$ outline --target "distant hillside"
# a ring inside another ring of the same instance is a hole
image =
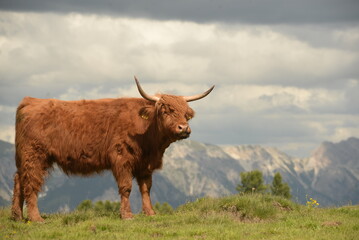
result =
[[[330,205],[332,204],[341,205],[349,203],[355,204],[359,204],[359,139],[355,138],[349,138],[348,140],[337,143],[325,142],[321,144],[310,158],[303,159],[298,166],[298,172],[301,172],[301,175],[311,180],[310,181],[307,187],[320,196],[318,199],[322,199],[322,203]]]
[[[152,196],[153,202],[168,202],[175,207],[187,201],[204,196],[218,197],[236,193],[235,187],[240,181],[239,172],[258,169],[263,172],[267,183],[270,183],[275,172],[280,172],[285,182],[288,182],[292,190],[293,199],[304,204],[306,194],[318,200],[322,206],[334,205],[359,204],[359,138],[350,138],[339,143],[324,142],[316,149],[311,157],[305,158],[294,158],[274,148],[248,145],[232,146],[218,146],[186,140],[175,143],[165,153],[163,170],[157,172],[154,176]],[[119,200],[117,187],[110,171],[90,178],[74,177],[68,177],[56,168],[48,179],[40,196],[39,204],[42,211],[50,212],[61,210],[65,211],[72,209],[85,199],[98,200],[109,200],[114,201]],[[15,171],[14,148],[12,144],[0,141],[0,205],[10,205],[13,183],[13,175]],[[134,183],[131,198],[132,206],[135,211],[139,211],[141,202],[137,184]]]
[[[12,196],[11,194],[13,189],[13,174],[14,174],[16,170],[14,156],[14,145],[0,140],[0,206],[8,205],[11,200]]]

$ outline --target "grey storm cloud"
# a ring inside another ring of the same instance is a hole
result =
[[[239,1],[233,0],[224,0],[220,1],[208,0],[183,0],[179,1],[175,0],[156,0],[150,1],[144,0],[138,1],[124,0],[105,0],[101,1],[93,0],[80,0],[76,1],[70,0],[31,0],[27,1],[17,0],[0,0],[0,8],[4,10],[17,11],[52,12],[72,12],[120,15],[131,17],[140,17],[164,20],[174,19],[177,20],[185,20],[197,22],[238,22],[260,24],[275,24],[282,23],[295,24],[324,23],[357,22],[359,19],[359,1],[355,0],[266,0],[259,1],[243,0]]]

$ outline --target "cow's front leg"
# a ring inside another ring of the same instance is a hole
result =
[[[155,213],[152,207],[150,196],[150,192],[152,184],[152,175],[147,175],[149,176],[141,177],[136,177],[139,187],[142,197],[142,204],[143,212],[147,215],[152,216],[150,215],[155,215]]]
[[[130,195],[132,187],[132,176],[131,171],[124,168],[125,169],[114,170],[113,172],[117,182],[119,190],[119,193],[121,197],[121,202],[120,215],[122,219],[129,219],[133,218],[133,216],[130,205]]]

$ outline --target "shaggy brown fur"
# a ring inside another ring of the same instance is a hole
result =
[[[122,218],[132,218],[129,198],[132,186],[132,177],[136,178],[142,195],[143,210],[146,215],[155,215],[150,200],[150,193],[153,171],[161,168],[164,151],[174,141],[188,137],[191,131],[188,125],[188,120],[194,116],[194,112],[188,105],[183,97],[170,95],[159,95],[159,99],[156,103],[140,98],[127,98],[73,101],[64,101],[52,99],[40,99],[25,97],[19,105],[16,115],[16,161],[17,171],[14,178],[14,188],[12,208],[12,217],[17,220],[23,219],[23,203],[26,201],[30,221],[43,221],[37,206],[37,196],[42,186],[49,169],[56,163],[66,174],[88,175],[110,169],[116,179],[121,197],[121,208],[120,213]]]

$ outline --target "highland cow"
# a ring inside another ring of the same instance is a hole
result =
[[[44,221],[40,214],[38,207],[38,194],[49,171],[55,162],[66,174],[88,175],[101,172],[107,169],[111,170],[117,183],[121,200],[120,216],[124,219],[132,218],[129,198],[132,187],[132,179],[136,178],[142,197],[142,210],[147,215],[155,215],[150,198],[153,172],[162,167],[162,158],[166,148],[173,142],[182,139],[188,138],[191,132],[188,122],[194,115],[194,111],[188,106],[187,102],[198,100],[206,96],[213,90],[214,86],[202,94],[187,97],[162,94],[151,96],[145,93],[135,76],[136,85],[142,98],[127,98],[69,101],[65,101],[53,99],[41,99],[25,97],[19,105],[16,114],[16,136],[15,140],[16,152],[15,156],[17,171],[14,178],[14,188],[12,206],[12,217],[16,220],[23,219],[23,202],[27,203],[28,218],[32,221]]]

